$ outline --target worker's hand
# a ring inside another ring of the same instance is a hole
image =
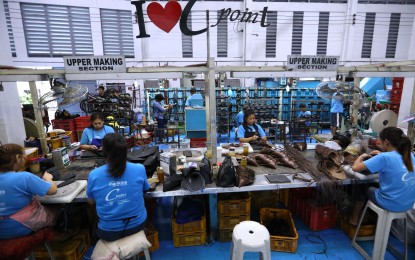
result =
[[[264,135],[261,139],[265,141],[267,140],[267,137],[265,136]]]
[[[48,181],[52,181],[53,177],[51,174],[45,171],[42,177],[43,180]]]
[[[358,160],[363,161],[364,160],[373,157],[371,155],[364,153],[360,155],[357,159]]]
[[[173,106],[173,104],[171,104],[170,103],[169,108],[172,108]]]
[[[251,137],[251,141],[256,141],[259,137],[256,135],[255,135]]]
[[[94,145],[90,145],[90,150],[96,151],[99,150],[98,147],[97,147]]]
[[[373,156],[377,155],[381,153],[381,151],[377,150],[374,150],[368,154],[372,156]]]

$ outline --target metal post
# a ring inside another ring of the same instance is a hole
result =
[[[35,120],[36,124],[39,134],[39,139],[40,141],[43,154],[47,154],[49,151],[47,146],[45,129],[44,129],[42,116],[41,113],[41,107],[39,107],[39,100],[35,81],[30,81],[29,84],[32,99],[35,117]]]
[[[210,143],[212,152],[212,156],[211,160],[213,164],[217,162],[217,134],[216,115],[215,111],[216,111],[215,85],[215,67],[214,58],[208,58],[208,73],[205,77],[205,87],[207,95],[206,106],[206,119],[207,139]]]

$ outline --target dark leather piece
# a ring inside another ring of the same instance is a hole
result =
[[[275,160],[271,157],[269,155],[263,154],[257,154],[255,157],[255,158],[258,163],[259,164],[266,167],[274,169],[277,169]]]
[[[246,157],[247,161],[247,164],[250,165],[255,166],[259,166],[259,165],[256,160],[254,156],[255,155],[250,155]]]
[[[340,165],[338,165],[332,161],[328,160],[323,160],[320,164],[320,170],[327,174],[330,177],[338,180],[342,180],[346,179],[346,175]]]
[[[247,167],[237,166],[236,169],[236,185],[239,187],[250,185],[254,183],[255,179],[255,171]]]
[[[293,147],[300,151],[303,151],[307,149],[307,143],[305,142],[295,142],[293,145]]]
[[[294,169],[298,168],[298,165],[292,160],[287,156],[280,158],[277,159],[278,166],[279,165],[287,167]]]

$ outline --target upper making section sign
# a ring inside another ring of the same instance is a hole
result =
[[[339,56],[331,56],[315,55],[317,56],[309,55],[288,55],[287,67],[296,70],[301,70],[305,71],[314,70],[324,70],[333,71],[337,70],[339,63]]]
[[[125,56],[64,56],[64,65],[66,73],[108,73],[122,73],[126,72]]]

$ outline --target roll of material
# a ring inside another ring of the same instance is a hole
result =
[[[387,127],[396,127],[397,125],[397,121],[398,117],[397,117],[396,113],[390,110],[383,110],[381,111],[376,113],[372,116],[371,120],[372,130],[377,133],[378,133]]]

